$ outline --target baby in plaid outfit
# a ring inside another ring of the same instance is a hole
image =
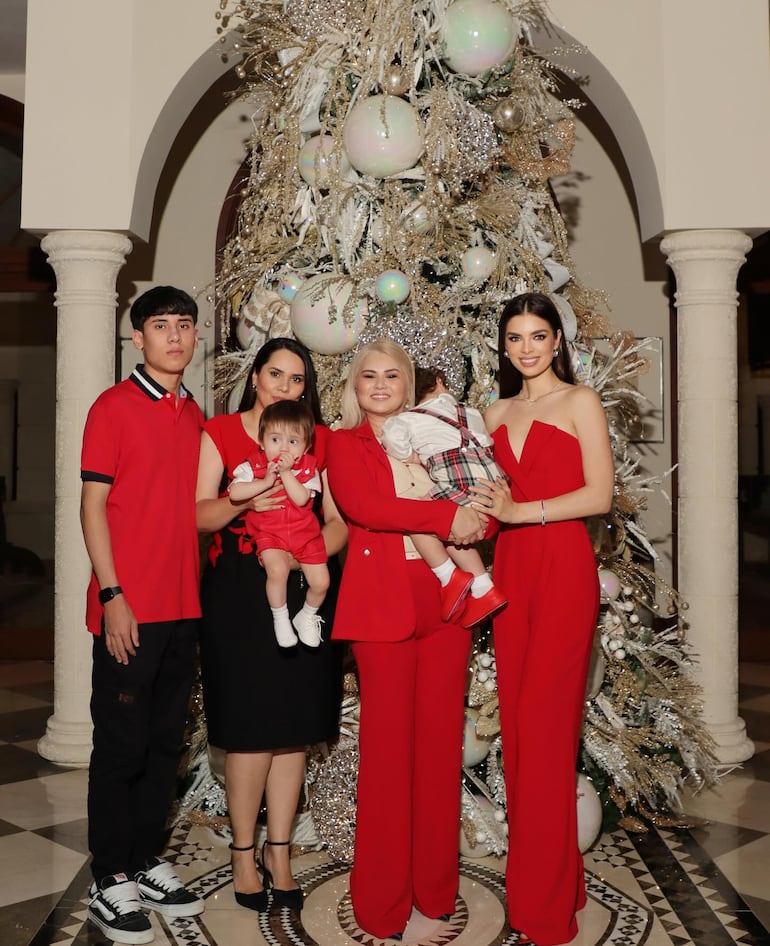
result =
[[[442,370],[417,368],[415,372],[417,407],[390,418],[384,423],[382,443],[389,456],[408,464],[419,464],[427,471],[425,495],[431,498],[447,498],[464,505],[472,503],[467,490],[479,480],[508,479],[493,460],[491,438],[478,411],[457,402],[446,386],[446,376]],[[423,559],[431,568],[441,583],[442,617],[448,621],[463,608],[460,620],[464,627],[472,627],[508,603],[503,594],[494,586],[478,551],[474,548],[445,545],[438,537],[430,535],[411,535],[414,544]]]

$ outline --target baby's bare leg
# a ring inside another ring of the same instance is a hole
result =
[[[287,584],[290,568],[290,559],[288,553],[280,549],[265,549],[260,552],[260,556],[267,574],[266,589],[266,596],[271,607],[276,608],[287,605]]]
[[[279,549],[267,549],[261,551],[260,556],[267,574],[266,589],[266,595],[271,609],[276,640],[281,647],[290,647],[296,645],[297,637],[293,629],[287,606],[287,584],[290,568],[290,557],[288,553]]]
[[[323,602],[328,591],[330,582],[328,567],[325,563],[316,564],[300,563],[302,571],[306,579],[308,587],[305,600],[307,604],[315,608],[319,608]]]

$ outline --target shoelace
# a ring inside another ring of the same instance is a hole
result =
[[[125,882],[116,884],[101,891],[101,894],[110,906],[120,915],[141,911],[141,906],[139,890],[136,884],[132,882]]]
[[[167,891],[172,891],[178,889],[182,884],[171,865],[167,862],[163,861],[144,873],[151,881]]]

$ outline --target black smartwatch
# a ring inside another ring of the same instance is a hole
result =
[[[118,595],[122,594],[122,588],[119,586],[113,586],[101,589],[98,594],[98,601],[103,605],[112,600]]]

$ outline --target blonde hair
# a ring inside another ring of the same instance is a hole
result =
[[[359,405],[356,391],[356,387],[363,364],[368,355],[375,353],[383,354],[392,358],[404,374],[406,382],[406,402],[404,406],[414,403],[415,384],[413,363],[407,352],[398,344],[389,338],[383,337],[364,346],[356,352],[349,366],[348,375],[342,395],[341,428],[349,429],[358,426],[364,422],[365,416]]]

